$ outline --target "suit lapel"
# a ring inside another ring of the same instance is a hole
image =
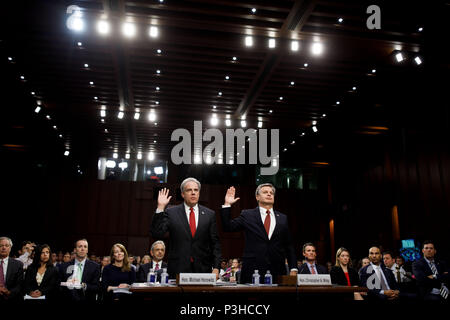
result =
[[[261,215],[259,207],[256,207],[254,210],[254,215],[255,223],[260,231],[261,235],[264,239],[268,240],[268,235],[264,227],[264,225],[261,218]]]
[[[187,218],[185,210],[184,203],[182,203],[179,207],[177,211],[178,211],[178,215],[180,223],[184,226],[184,229],[191,238],[192,238],[192,236],[189,225],[189,222]]]
[[[8,262],[7,270],[6,274],[5,283],[6,284],[11,276],[11,275],[13,272],[12,267],[13,269],[13,264],[10,262],[12,262],[12,258],[9,257]]]
[[[276,223],[275,228],[272,235],[271,239],[274,239],[275,235],[277,235],[279,233],[281,225],[280,219],[281,219],[279,212],[278,212],[274,210],[274,212]]]
[[[206,216],[205,211],[203,207],[199,205],[198,208],[199,211],[198,216],[198,222],[194,238],[196,238],[199,233],[198,231],[206,225]],[[190,228],[189,231],[190,233]]]

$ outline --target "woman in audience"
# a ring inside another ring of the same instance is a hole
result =
[[[113,245],[110,256],[111,258],[111,264],[104,267],[102,275],[102,287],[104,294],[104,300],[117,300],[125,298],[127,295],[126,291],[136,279],[136,270],[134,265],[130,264],[126,248],[121,244],[118,243]],[[118,289],[124,289],[124,291],[115,293],[113,292]]]
[[[45,244],[37,247],[33,262],[26,270],[24,282],[24,293],[34,298],[45,297],[46,300],[52,300],[58,297],[57,296],[59,285],[59,277],[57,267],[54,266],[50,258],[51,256],[51,248]]]
[[[345,286],[357,286],[359,283],[359,277],[357,271],[351,267],[350,256],[349,251],[342,247],[337,250],[336,257],[336,261],[335,266],[332,267],[330,271],[330,275],[332,283]],[[363,300],[361,293],[355,292],[354,296],[355,300]]]
[[[148,255],[144,255],[141,260],[141,264],[140,262],[141,265],[148,263],[152,262],[151,261],[151,257]]]
[[[359,276],[360,274],[361,269],[370,264],[370,261],[368,257],[365,257],[359,261],[358,264],[357,268],[358,272]]]

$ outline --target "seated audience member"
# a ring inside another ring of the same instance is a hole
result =
[[[221,280],[226,271],[228,266],[227,265],[227,261],[226,259],[222,259],[220,264],[220,268],[219,273]]]
[[[413,273],[416,279],[419,295],[422,299],[430,301],[448,301],[449,289],[449,277],[447,265],[442,261],[436,258],[436,251],[433,241],[429,240],[424,241],[422,251],[423,257],[417,260],[413,264]]]
[[[74,301],[95,301],[99,289],[100,267],[97,263],[87,259],[88,249],[88,243],[86,239],[81,239],[75,242],[75,259],[61,265],[59,269],[61,282],[69,282],[72,286],[61,286],[62,296],[66,299]]]
[[[36,298],[44,296],[46,300],[52,300],[58,297],[60,283],[59,278],[58,269],[53,264],[50,258],[51,254],[51,248],[46,244],[37,247],[35,251],[35,256],[32,264],[27,269],[25,274],[24,289],[25,294],[31,296],[32,298]]]
[[[141,264],[140,269],[139,267],[137,278],[139,282],[147,282],[147,276],[151,268],[156,272],[157,277],[157,281],[161,281],[161,274],[164,268],[168,268],[168,264],[162,261],[164,257],[166,248],[163,241],[158,240],[153,243],[150,250],[150,254],[152,258],[151,262],[145,264]]]
[[[25,241],[22,246],[21,255],[15,260],[20,260],[23,264],[23,268],[26,270],[28,266],[32,264],[33,262],[34,255],[34,251],[36,246],[35,244],[29,241]]]
[[[23,299],[22,293],[23,271],[23,263],[20,261],[9,257],[11,250],[13,244],[10,238],[6,237],[0,237],[0,303],[7,301],[11,302],[15,301],[19,301]]]
[[[151,262],[151,258],[150,255],[144,255],[141,260],[141,265],[143,265]]]
[[[357,271],[351,267],[351,263],[349,251],[342,247],[337,250],[336,257],[336,264],[332,267],[330,271],[330,275],[332,283],[345,286],[359,286],[359,277]],[[356,300],[363,300],[361,294],[355,291],[354,298]]]
[[[63,256],[63,258],[62,263],[66,263],[71,261],[71,254],[70,252],[66,252]]]
[[[402,281],[401,276],[400,269],[395,262],[393,255],[390,251],[385,251],[387,252],[383,252],[383,262],[386,268],[391,270],[398,285],[398,288],[400,292],[400,298],[403,299],[416,299],[418,295],[412,292],[408,292],[408,288],[407,287],[402,285]]]
[[[362,269],[370,264],[370,261],[368,257],[365,257],[363,258],[359,261],[357,267],[358,273],[360,276],[360,273]]]
[[[122,244],[118,243],[113,245],[110,256],[111,258],[111,264],[104,267],[102,278],[102,288],[104,300],[117,300],[124,299],[129,295],[125,293],[114,293],[114,290],[119,289],[126,289],[130,288],[132,283],[136,282],[136,273],[134,265],[130,264],[126,248]]]
[[[317,264],[316,259],[317,255],[315,246],[311,243],[304,243],[302,251],[306,261],[300,268],[299,270],[299,274],[326,274],[328,273],[326,267],[325,267],[321,265]]]
[[[327,273],[330,273],[331,269],[333,266],[332,262],[328,262],[330,261],[326,262]]]
[[[371,247],[369,250],[369,254],[370,264],[362,268],[360,272],[360,278],[361,286],[367,287],[369,289],[368,294],[368,298],[372,300],[397,300],[400,294],[397,283],[395,280],[394,274],[381,263],[382,257],[380,248],[376,247]]]
[[[412,278],[412,274],[411,269],[406,267],[404,259],[402,256],[397,256],[395,259],[396,263],[396,267],[400,272],[400,282],[403,284],[409,284],[416,281]],[[398,278],[396,273],[395,272],[396,278],[398,282]]]
[[[58,261],[58,257],[56,253],[54,252],[52,252],[51,255],[51,262],[54,267],[57,267],[59,263]]]
[[[240,272],[241,274],[240,267],[240,263],[239,259],[235,258],[233,259],[232,260],[230,278],[230,282],[233,282],[240,283]]]

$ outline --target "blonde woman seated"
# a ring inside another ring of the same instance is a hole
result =
[[[336,261],[335,266],[332,267],[330,273],[331,280],[333,284],[341,285],[346,286],[359,286],[359,277],[357,271],[351,267],[351,263],[349,251],[342,247],[337,250],[336,257]],[[361,293],[355,291],[354,296],[354,300],[363,300]]]
[[[127,289],[136,281],[136,273],[135,266],[130,264],[127,251],[123,245],[118,243],[113,245],[110,256],[111,256],[111,264],[104,267],[102,277],[102,286],[105,300],[118,300],[126,297],[127,293],[114,293],[114,290],[119,289]]]

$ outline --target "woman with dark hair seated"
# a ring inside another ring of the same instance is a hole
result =
[[[51,259],[51,250],[48,244],[44,244],[37,247],[32,264],[27,268],[24,281],[24,293],[33,298],[37,298],[45,296],[45,300],[52,300],[57,298],[59,287],[59,276],[57,267],[53,266]]]
[[[358,286],[359,282],[359,277],[357,271],[351,267],[351,263],[349,251],[342,247],[337,250],[336,256],[336,261],[335,266],[331,267],[330,275],[332,283],[345,286]],[[362,295],[358,292],[354,292],[354,300],[363,300]]]
[[[118,243],[113,245],[110,256],[111,258],[111,264],[104,267],[102,275],[102,286],[105,300],[117,300],[125,298],[128,294],[126,292],[136,280],[136,267],[130,263],[126,248],[121,244]]]

